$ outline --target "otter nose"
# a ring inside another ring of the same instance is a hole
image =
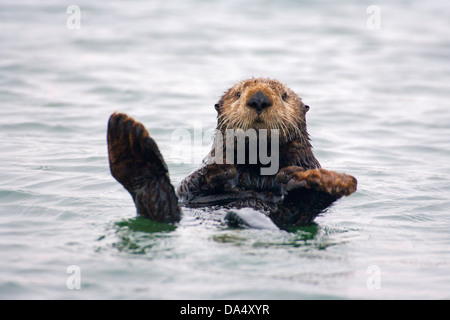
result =
[[[259,115],[263,109],[271,106],[272,104],[270,100],[260,91],[257,91],[253,96],[247,103],[247,106],[256,109]]]

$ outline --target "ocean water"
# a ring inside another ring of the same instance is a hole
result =
[[[235,0],[131,1],[0,1],[0,299],[450,299],[450,38],[450,7],[443,1],[408,0],[380,1],[239,1]],[[227,228],[213,219],[201,219],[216,212],[185,210],[183,220],[175,226],[159,225],[137,217],[131,197],[109,174],[106,144],[106,126],[109,115],[118,109],[143,122],[159,145],[175,185],[199,165],[216,122],[214,105],[224,91],[237,81],[252,77],[276,78],[295,90],[311,108],[306,118],[315,154],[324,168],[353,174],[359,181],[357,193],[339,201],[316,219],[314,225],[291,232],[269,229]],[[191,134],[191,140],[178,140],[180,129]],[[75,3],[80,11],[66,10]]]

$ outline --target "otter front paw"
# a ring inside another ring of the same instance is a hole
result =
[[[276,179],[278,182],[284,185],[284,190],[288,192],[295,189],[302,188],[312,189],[318,191],[324,192],[337,197],[348,196],[356,191],[357,181],[353,176],[323,169],[317,169],[305,170],[300,167],[295,167],[293,166],[284,168],[277,174]]]
[[[236,184],[233,178],[237,177],[237,171],[234,165],[224,164],[220,165],[218,164],[214,164],[206,166],[206,172],[204,176],[204,184],[200,187],[206,191],[230,191]]]

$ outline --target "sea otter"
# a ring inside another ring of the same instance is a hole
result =
[[[220,206],[231,208],[249,207],[260,211],[267,216],[281,229],[310,224],[316,216],[342,196],[347,196],[356,191],[357,181],[353,176],[323,169],[313,154],[306,123],[306,114],[309,108],[296,93],[278,80],[262,78],[253,78],[236,83],[233,87],[226,91],[215,106],[217,113],[216,138],[211,151],[201,167],[183,180],[176,190],[171,184],[167,166],[156,144],[143,125],[125,114],[116,112],[109,118],[107,138],[111,174],[130,192],[136,206],[138,215],[157,221],[172,223],[178,222],[182,215],[181,206],[190,207]],[[278,157],[276,170],[268,174],[262,174],[262,169],[267,168],[267,161],[263,162],[262,149]],[[244,141],[238,149],[238,140],[250,130],[253,134],[257,147],[252,146],[252,141],[246,136],[239,141]],[[228,139],[231,130],[235,135]]]

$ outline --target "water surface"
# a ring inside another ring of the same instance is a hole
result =
[[[0,7],[0,299],[11,299],[449,299],[450,280],[450,158],[450,122],[449,93],[450,71],[449,10],[444,1],[348,1],[343,4],[327,1],[169,1],[111,1],[107,4],[81,0],[76,3],[81,8],[81,28],[72,30],[66,27],[68,1],[48,0],[43,2],[3,0]],[[317,159],[326,168],[351,174],[358,178],[358,192],[339,201],[310,226],[289,233],[282,231],[224,227],[217,212],[185,210],[183,219],[176,227],[157,224],[137,218],[131,197],[109,174],[106,145],[106,126],[109,115],[119,109],[143,122],[160,146],[175,185],[199,165],[203,151],[193,147],[190,161],[182,151],[185,145],[173,138],[173,131],[181,128],[193,133],[200,126],[202,135],[215,127],[214,106],[223,92],[239,80],[254,76],[277,78],[295,90],[311,108],[308,114],[308,126]],[[380,6],[380,30],[367,28],[367,7],[374,4]],[[69,290],[67,267],[74,265],[81,271],[81,289]]]

